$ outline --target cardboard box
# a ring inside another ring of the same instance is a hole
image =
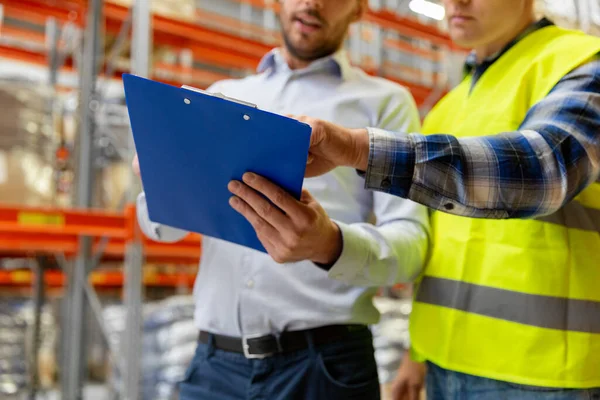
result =
[[[0,150],[0,203],[11,204],[17,204],[31,206],[43,206],[52,205],[54,201],[54,170],[52,165],[46,162],[37,154],[22,148],[17,147],[9,150]]]
[[[0,141],[0,202],[5,203],[29,205],[36,206],[53,204],[55,190],[54,157],[57,140],[57,114],[53,105],[54,92],[41,85],[32,83],[15,81],[0,81]]]

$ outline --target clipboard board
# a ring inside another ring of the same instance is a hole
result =
[[[217,94],[212,94],[193,88],[180,88],[128,74],[123,74],[125,94],[150,219],[155,222],[224,240],[260,251],[266,252],[249,222],[230,207],[227,185],[233,179],[240,180],[244,172],[254,172],[274,182],[296,198],[300,198],[310,143],[311,127],[293,119],[261,110],[249,103]]]

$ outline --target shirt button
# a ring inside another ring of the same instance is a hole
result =
[[[451,203],[446,203],[445,205],[444,203],[444,208],[449,211],[449,210],[453,210],[454,209],[454,205]]]
[[[389,178],[384,178],[381,183],[381,187],[384,189],[387,189],[391,187],[391,182]]]
[[[252,280],[248,280],[246,284],[247,288],[252,289],[254,286],[254,281]]]

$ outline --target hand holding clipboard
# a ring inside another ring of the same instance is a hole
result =
[[[261,251],[265,251],[250,223],[229,205],[231,194],[227,187],[231,180],[241,180],[244,173],[253,172],[275,183],[296,199],[300,199],[305,171],[311,132],[310,126],[293,119],[264,111],[242,101],[205,93],[201,91],[175,87],[131,75],[123,75],[125,93],[150,219],[155,222],[229,241]]]

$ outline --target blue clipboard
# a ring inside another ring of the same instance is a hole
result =
[[[217,238],[265,252],[251,225],[229,205],[230,193],[226,187],[232,179],[240,180],[243,174],[250,171],[263,176],[285,189],[296,198],[300,198],[308,154],[311,130],[308,125],[286,117],[260,110],[248,103],[200,91],[175,87],[125,73],[123,79],[127,104],[150,219],[155,222]]]

